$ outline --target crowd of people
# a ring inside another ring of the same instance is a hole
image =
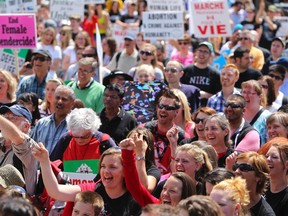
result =
[[[153,43],[145,39],[141,29],[143,12],[148,10],[147,0],[107,0],[105,4],[85,5],[84,19],[78,13],[59,23],[50,18],[49,1],[39,1],[37,15],[37,48],[29,51],[24,64],[19,70],[19,77],[15,77],[8,71],[0,69],[0,215],[64,215],[115,216],[132,215],[153,216],[157,215],[206,216],[286,216],[288,211],[288,61],[285,38],[276,36],[281,24],[273,18],[286,12],[276,5],[276,1],[228,0],[232,34],[230,38],[201,39],[189,34],[189,16],[185,16],[185,33],[182,37]],[[123,39],[124,48],[120,49],[110,32],[116,24],[126,31]],[[226,60],[225,64],[218,68],[213,63],[220,55]],[[95,26],[97,22],[102,44],[97,44]],[[139,33],[134,35],[128,29],[139,27]],[[98,56],[99,46],[103,47],[103,60]]]

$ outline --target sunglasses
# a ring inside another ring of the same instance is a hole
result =
[[[282,77],[275,75],[271,73],[267,75],[271,77],[271,78],[275,78],[277,80],[282,80]]]
[[[201,123],[200,122],[204,123],[205,119],[203,118],[197,118],[193,121],[197,124]]]
[[[164,72],[169,73],[167,72],[176,73],[179,71],[175,68],[166,68],[165,67]]]
[[[83,58],[88,57],[93,57],[97,55],[93,54],[82,54],[82,57],[85,57]]]
[[[47,60],[47,58],[43,56],[37,56],[33,57],[33,60],[35,61],[39,60],[39,61],[43,62]]]
[[[188,45],[190,43],[186,42],[178,42],[179,45]]]
[[[243,172],[255,171],[255,168],[252,166],[248,164],[240,164],[236,163],[234,164],[233,165],[233,171],[236,171],[238,169]]]
[[[158,103],[158,107],[159,109],[163,109],[163,108],[168,111],[176,110],[180,108],[177,106],[173,106],[165,105],[161,103]]]
[[[249,38],[245,37],[241,38],[240,36],[239,40],[249,40]]]
[[[152,56],[154,54],[152,52],[148,51],[142,51],[141,49],[140,53],[141,55]]]
[[[229,106],[234,109],[239,108],[243,108],[243,106],[239,104],[235,103],[226,103],[225,102],[224,107],[228,108]]]

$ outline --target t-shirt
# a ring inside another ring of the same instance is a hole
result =
[[[288,211],[288,187],[285,188],[285,189],[277,193],[272,193],[270,190],[270,188],[266,193],[266,200],[270,205],[274,211],[276,215],[277,216],[282,216],[287,215]]]
[[[269,204],[267,203],[263,197],[261,197],[260,201],[254,206],[250,209],[250,212],[251,216],[275,216],[275,214],[273,210]]]
[[[251,80],[258,80],[262,74],[258,71],[252,68],[248,68],[245,72],[241,72],[239,75],[239,78],[237,82],[235,83],[235,87],[241,89],[241,84],[246,81]]]

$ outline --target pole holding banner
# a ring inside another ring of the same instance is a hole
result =
[[[17,79],[19,82],[20,78],[19,65],[18,55],[19,51],[18,53],[19,50],[15,48],[16,49],[13,49],[15,61],[15,66]]]

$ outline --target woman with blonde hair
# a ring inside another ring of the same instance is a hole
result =
[[[140,52],[139,50],[140,58],[140,63],[139,65],[145,64],[152,65],[154,69],[155,75],[155,79],[158,80],[163,81],[164,79],[164,75],[162,71],[158,66],[157,68],[157,63],[156,48],[155,46],[149,43],[145,43],[141,48]],[[134,78],[136,73],[137,67],[132,67],[128,73],[128,74]]]
[[[190,109],[186,95],[180,90],[178,89],[171,89],[172,92],[179,98],[181,103],[178,114],[177,115],[175,119],[174,117],[174,123],[180,127],[188,134],[190,138],[193,138],[194,136],[193,132],[195,127],[195,123],[192,120]]]
[[[176,42],[178,42],[178,51],[174,54],[172,54],[170,59],[172,60],[176,60],[178,61],[185,66],[186,66],[193,63],[193,53],[190,51],[191,47],[191,38],[188,34],[184,34],[184,35],[183,39],[180,39]]]
[[[43,103],[39,106],[39,110],[41,118],[44,117],[51,115],[55,111],[55,107],[54,94],[56,89],[59,85],[63,85],[63,82],[59,79],[51,79],[47,81],[45,91],[45,97]]]
[[[251,80],[244,82],[240,85],[242,89],[241,94],[244,98],[246,102],[245,111],[243,116],[245,120],[249,122],[251,126],[252,126],[259,132],[260,136],[260,141],[261,145],[265,143],[267,139],[267,134],[266,127],[265,123],[267,118],[271,113],[263,107],[267,106],[266,105],[266,96],[263,92],[262,86],[261,85],[258,81],[254,80]]]
[[[59,41],[58,43],[62,50],[63,51],[69,46],[74,45],[74,41],[72,39],[72,28],[69,26],[64,26],[62,27],[61,28],[59,34]]]
[[[6,71],[7,70],[0,69],[0,105],[12,106],[12,105],[16,104],[16,93],[17,83],[16,79],[12,76],[10,72]]]
[[[61,49],[57,44],[56,35],[56,31],[55,29],[51,27],[48,27],[44,29],[41,36],[41,42],[38,42],[37,45],[37,49],[42,49],[46,50],[50,52],[52,58],[51,61],[52,61],[51,64],[49,74],[48,76],[51,78],[56,78],[57,76],[57,74],[56,74],[60,66],[62,58],[62,53]]]
[[[222,210],[225,216],[242,216],[246,215],[247,211],[247,207],[250,201],[249,198],[249,194],[247,189],[246,188],[246,184],[245,180],[239,177],[235,177],[237,178],[230,179],[226,179],[215,185],[212,190],[210,194],[210,198],[211,198],[217,203],[218,203]]]
[[[91,45],[91,42],[89,34],[85,31],[81,31],[76,35],[75,40],[75,44],[73,45],[68,46],[63,52],[64,55],[62,63],[62,70],[65,71],[67,70],[69,66],[77,62],[77,51],[80,47],[81,48],[83,49],[89,45]]]

